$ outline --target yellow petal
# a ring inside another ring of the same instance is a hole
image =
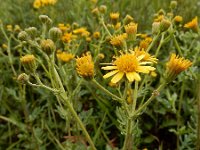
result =
[[[121,80],[124,74],[123,72],[119,72],[112,78],[111,82],[114,83],[116,83]]]
[[[115,71],[112,71],[104,75],[103,78],[108,78],[113,75],[117,73],[118,72],[120,71],[117,70],[113,70]]]
[[[105,66],[107,67],[103,67],[100,69],[107,70],[112,70],[117,69],[117,66]]]
[[[148,66],[138,66],[137,70],[135,71],[145,73],[149,73],[149,71],[154,71],[156,69],[154,67]]]
[[[129,81],[132,82],[135,80],[140,81],[141,79],[138,73],[134,72],[128,72],[130,73],[126,73],[126,76]]]
[[[143,61],[145,62],[141,62],[140,65],[152,64],[152,62],[151,62]]]

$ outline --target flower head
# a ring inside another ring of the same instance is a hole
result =
[[[181,23],[183,21],[183,17],[181,16],[175,16],[173,20],[174,20],[175,23]]]
[[[127,34],[125,33],[123,34],[117,35],[112,37],[110,41],[110,43],[114,46],[122,46],[123,44],[123,43],[127,37]]]
[[[132,22],[130,23],[129,24],[125,26],[125,30],[127,34],[136,34],[137,32],[137,24]]]
[[[166,67],[166,80],[169,81],[174,80],[172,79],[176,78],[177,75],[188,68],[192,65],[192,62],[190,60],[186,59],[185,59],[182,57],[177,56],[176,54],[172,53],[169,61],[167,62]]]
[[[56,57],[57,55],[57,58],[63,62],[67,62],[66,63],[68,62],[74,58],[74,55],[69,53],[63,52],[57,52]]]
[[[193,20],[192,18],[192,21],[189,22],[184,25],[185,28],[193,29],[194,31],[198,31],[198,19],[196,16]]]
[[[90,79],[93,78],[94,74],[94,61],[93,63],[92,58],[90,54],[85,54],[87,55],[83,55],[82,57],[76,59],[76,70],[78,74],[82,77],[86,79]]]
[[[118,12],[116,13],[110,13],[110,18],[113,20],[117,20],[118,19],[120,14]]]
[[[139,42],[141,43],[139,44],[141,49],[142,49],[146,50],[151,42],[152,42],[152,38],[151,37],[147,37],[143,40]]]
[[[32,55],[28,54],[20,58],[20,60],[24,67],[27,71],[34,72],[36,69],[37,68],[36,63],[36,59],[34,55]]]
[[[120,81],[123,77],[125,75],[129,82],[133,82],[134,80],[139,81],[141,80],[139,73],[148,73],[155,70],[155,68],[150,66],[142,66],[146,64],[145,62],[141,62],[141,59],[144,57],[138,57],[133,53],[124,53],[126,54],[120,53],[122,54],[118,57],[116,57],[116,59],[112,64],[112,66],[110,66],[102,67],[103,70],[113,70],[103,76],[103,78],[107,78],[113,76],[114,74],[114,76],[111,80],[112,83],[116,83]]]

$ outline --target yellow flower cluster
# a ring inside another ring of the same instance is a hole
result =
[[[38,8],[43,7],[49,5],[53,5],[58,1],[56,0],[35,0],[33,4],[33,7],[36,9],[40,9]]]
[[[146,37],[144,40],[140,41],[139,47],[142,49],[146,50],[151,42],[152,42],[152,38],[150,37]]]

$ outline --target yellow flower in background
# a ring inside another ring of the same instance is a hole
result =
[[[12,32],[13,30],[13,26],[12,25],[8,25],[6,26],[7,30],[8,31]]]
[[[198,31],[198,17],[193,18],[195,19],[191,19],[193,20],[189,22],[184,25],[185,28],[193,29],[194,31]]]
[[[187,69],[192,65],[192,62],[190,60],[186,59],[185,59],[182,57],[177,56],[176,54],[172,53],[170,57],[170,60],[167,62],[166,67],[166,71],[167,81],[170,81],[174,79],[178,74]]]
[[[57,54],[56,55],[59,60],[67,63],[68,62],[74,58],[74,55],[66,52],[63,52],[57,51]]]
[[[86,28],[82,27],[74,30],[73,31],[74,34],[78,34],[82,36],[85,36],[86,37],[90,35],[90,31],[89,33]]]
[[[35,0],[33,4],[33,6],[35,9],[39,9],[41,7],[49,5],[53,5],[58,1],[56,0]]]
[[[138,24],[132,22],[130,23],[124,27],[127,34],[136,34],[137,32],[137,28]]]
[[[152,42],[152,38],[151,37],[147,37],[143,40],[139,42],[141,43],[139,44],[141,49],[142,49],[146,50],[151,42]]]
[[[61,39],[62,39],[63,42],[67,43],[71,42],[72,38],[72,33],[64,33],[64,34]]]
[[[36,63],[36,59],[34,55],[27,54],[27,55],[21,57],[20,60],[20,61],[23,65],[26,70],[27,68],[27,71],[34,72],[35,71],[37,67]]]
[[[124,43],[126,38],[127,38],[127,34],[125,33],[122,34],[113,36],[110,41],[110,43],[114,46],[122,46],[123,45],[123,41]]]
[[[141,57],[142,55],[142,59],[139,61],[143,62],[141,61],[145,62],[152,63],[157,63],[158,59],[153,56],[152,56],[147,52],[143,49],[138,48],[140,47],[135,47],[134,51],[130,51],[133,53],[138,57]]]
[[[140,56],[138,57],[133,53],[125,53],[127,54],[120,53],[122,54],[118,57],[116,57],[116,59],[112,64],[112,66],[110,66],[102,67],[103,70],[113,70],[103,76],[103,78],[108,78],[112,76],[114,76],[111,80],[112,83],[116,83],[120,81],[124,76],[125,75],[129,82],[133,82],[134,80],[139,81],[141,80],[139,73],[147,73],[147,75],[150,71],[154,71],[155,69],[154,67],[148,66],[143,66],[147,64],[147,63],[140,61],[142,60],[144,56]]]
[[[115,13],[110,13],[110,17],[112,20],[116,20],[119,19],[119,15],[121,15],[117,12]]]
[[[117,22],[115,26],[114,24],[114,29],[117,30],[121,27],[121,22]]]
[[[175,21],[173,22],[180,23],[183,21],[183,17],[181,16],[175,16],[173,20]]]
[[[164,15],[158,15],[154,20],[154,22],[160,22],[164,19]]]
[[[70,25],[68,23],[67,25],[60,23],[59,25],[58,23],[58,28],[63,32],[65,32],[69,30],[70,29]]]
[[[82,57],[76,59],[76,70],[78,74],[82,77],[86,79],[90,79],[94,77],[94,63],[90,54],[86,53],[88,54],[82,56]]]
[[[100,32],[97,31],[93,33],[93,37],[97,39],[100,37]]]

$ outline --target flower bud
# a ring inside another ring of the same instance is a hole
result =
[[[18,82],[22,84],[24,84],[29,81],[29,76],[25,73],[23,73],[19,75],[17,79]]]
[[[21,30],[20,26],[19,25],[15,25],[14,28],[14,32],[20,32]]]
[[[26,29],[25,30],[32,39],[34,39],[36,36],[37,32],[37,28],[33,27],[30,27]]]
[[[177,1],[171,1],[170,6],[171,9],[175,9],[177,6]]]
[[[154,34],[158,34],[160,30],[160,22],[153,22],[152,27],[152,33]]]
[[[131,15],[126,15],[126,17],[124,19],[124,23],[125,25],[129,24],[129,23],[134,21],[133,17],[129,16]]]
[[[18,39],[22,41],[24,41],[28,40],[29,36],[27,32],[25,31],[21,31],[18,35]]]
[[[167,30],[168,30],[169,26],[170,28],[171,22],[169,20],[163,19],[160,23],[160,31],[163,32]]]
[[[91,12],[93,12],[91,13],[97,16],[99,15],[99,9],[98,8],[94,8]]]
[[[103,5],[102,4],[99,8],[100,13],[105,14],[107,10],[107,6]]]
[[[54,52],[56,48],[54,42],[50,39],[46,39],[48,40],[42,40],[40,46],[41,44],[41,49],[47,54],[49,55],[53,53]]]
[[[45,24],[49,25],[52,24],[52,20],[46,15],[40,15],[39,18],[42,23]]]
[[[20,58],[20,60],[25,69],[26,70],[32,73],[35,72],[36,68],[37,70],[36,59],[34,55],[27,54],[29,55],[26,55]]]
[[[62,35],[62,31],[58,28],[56,27],[54,27],[49,30],[49,35],[51,39],[55,42],[59,39],[60,39]]]

